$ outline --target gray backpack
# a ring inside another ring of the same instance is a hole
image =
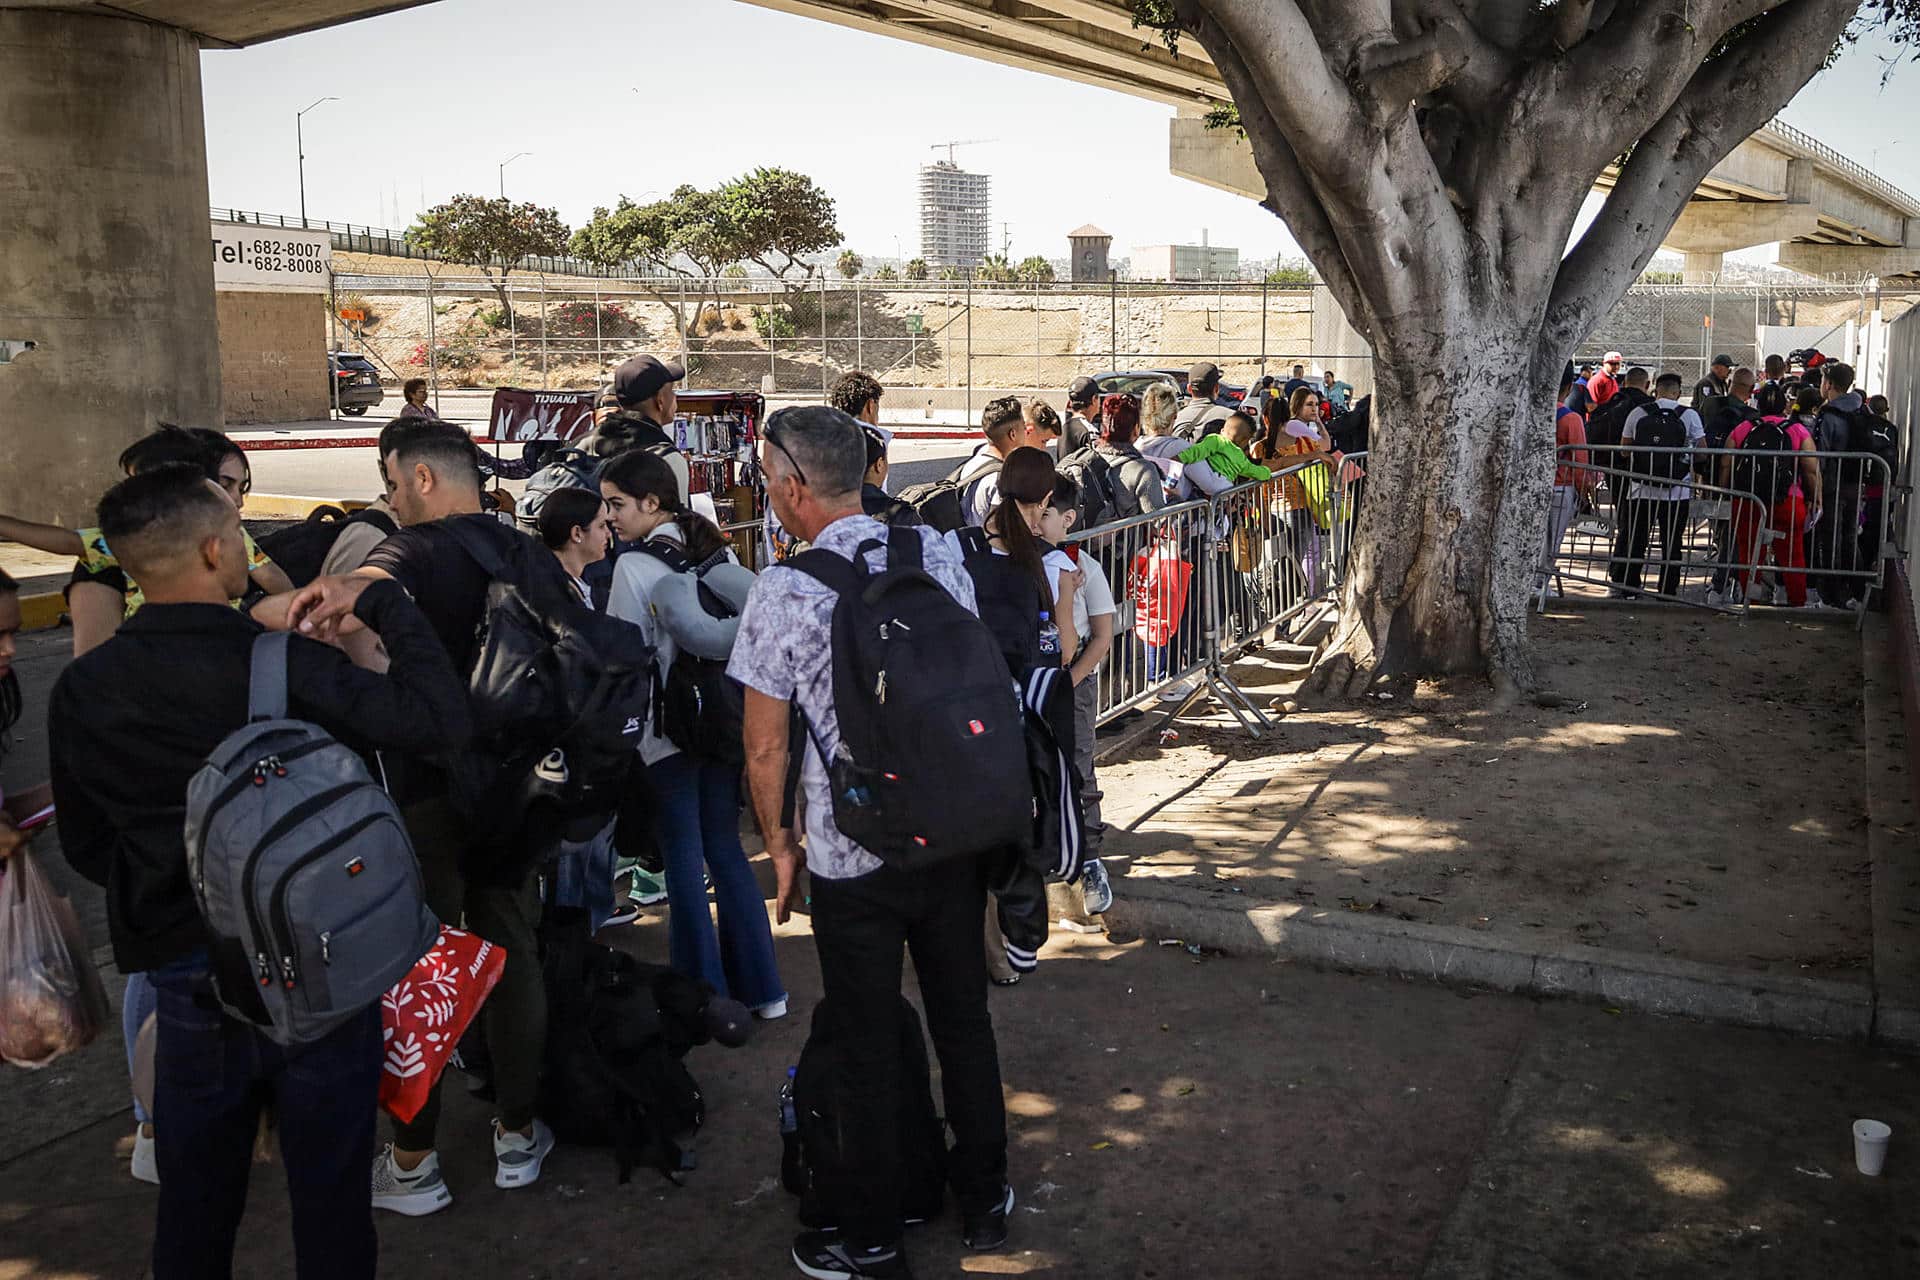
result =
[[[403,977],[438,937],[438,922],[424,901],[420,871],[399,812],[358,755],[316,725],[287,718],[287,633],[264,633],[252,649],[248,724],[224,738],[188,786],[185,838],[191,884],[209,933],[214,984],[224,1009],[283,1045],[315,1041],[365,1009]]]

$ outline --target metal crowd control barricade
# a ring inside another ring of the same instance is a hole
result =
[[[1561,446],[1556,462],[1595,480],[1560,541],[1545,551],[1535,589],[1541,611],[1555,588],[1571,581],[1604,588],[1612,595],[1667,600],[1742,613],[1754,602],[1785,603],[1805,590],[1819,592],[1825,604],[1839,605],[1848,597],[1860,600],[1862,616],[1874,590],[1882,586],[1892,507],[1898,498],[1889,464],[1874,454],[1695,448],[1687,450],[1626,446]],[[1685,454],[1692,470],[1677,486],[1652,474],[1651,455]],[[1778,471],[1795,473],[1801,494],[1771,503]],[[1802,465],[1810,458],[1821,472],[1818,508]]]
[[[1281,468],[1270,478],[1225,490],[1211,496],[1210,615],[1215,659],[1223,666],[1330,595],[1342,567],[1350,508],[1340,500],[1334,468],[1316,459]]]
[[[1181,685],[1192,696],[1215,678],[1208,628],[1207,565],[1211,503],[1197,499],[1089,529],[1079,540],[1081,558],[1096,560],[1108,581],[1118,607],[1113,648],[1098,674],[1097,723],[1104,723]]]

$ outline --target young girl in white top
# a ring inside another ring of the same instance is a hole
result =
[[[670,912],[670,956],[674,968],[751,1007],[760,1017],[781,1017],[786,1011],[786,995],[777,971],[765,903],[739,840],[740,770],[735,766],[694,758],[677,748],[662,732],[656,716],[650,715],[639,748],[659,798],[658,831],[666,866]],[[635,449],[612,457],[601,471],[601,486],[616,534],[626,542],[665,544],[696,565],[727,549],[726,538],[710,520],[683,505],[675,475],[658,455]],[[608,614],[639,626],[655,648],[659,679],[663,685],[678,651],[672,634],[661,624],[653,603],[653,591],[676,570],[644,546],[623,555],[615,565]],[[717,938],[707,907],[702,864],[712,879],[721,924]]]

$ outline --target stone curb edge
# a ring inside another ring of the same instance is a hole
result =
[[[1575,946],[1552,951],[1533,951],[1498,938],[1455,927],[1384,921],[1316,907],[1234,903],[1226,893],[1131,876],[1115,881],[1115,903],[1105,914],[1106,925],[1151,939],[1170,938],[1230,954],[1281,956],[1321,967],[1426,979],[1447,984],[1522,994],[1594,1000],[1622,1009],[1782,1031],[1798,1035],[1875,1041],[1898,1048],[1920,1048],[1920,1011],[1879,1008],[1867,985],[1756,973],[1712,965]]]

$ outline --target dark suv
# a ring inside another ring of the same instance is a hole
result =
[[[329,403],[347,416],[362,416],[371,408],[379,406],[385,397],[376,366],[364,356],[343,352],[328,352],[330,378]]]

